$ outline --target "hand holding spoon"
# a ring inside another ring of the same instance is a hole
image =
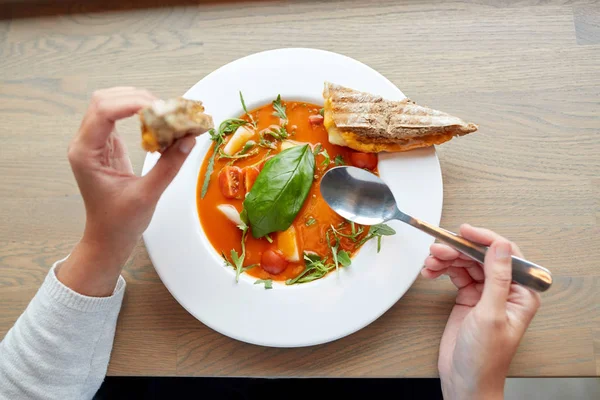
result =
[[[433,236],[471,258],[483,264],[487,247],[473,242],[453,233],[410,216],[399,210],[395,199],[390,189],[382,179],[371,173],[359,168],[343,166],[333,168],[326,172],[321,181],[320,188],[322,196],[331,208],[337,213],[348,220],[364,225],[373,225],[396,219],[406,223]],[[512,255],[512,273],[513,281],[534,290],[541,292],[545,291],[552,285],[552,275],[546,268]]]

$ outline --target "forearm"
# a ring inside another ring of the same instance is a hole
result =
[[[81,241],[77,244],[68,258],[56,269],[56,275],[59,281],[79,294],[94,297],[103,297],[111,295],[120,276],[122,268],[132,251],[137,241],[133,240],[120,240],[115,243],[87,232]]]
[[[43,284],[24,312],[0,344],[0,398],[65,399],[80,399],[91,398],[97,390],[105,376],[112,347],[117,317],[121,306],[125,287],[125,281],[117,276],[108,297],[89,297],[75,292],[58,280],[53,266]],[[79,270],[73,266],[73,271]]]

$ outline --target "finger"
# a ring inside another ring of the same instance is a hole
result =
[[[436,271],[448,268],[452,265],[454,261],[452,260],[441,260],[433,256],[430,256],[425,259],[424,264],[425,267],[431,270]]]
[[[461,253],[457,250],[447,245],[438,243],[431,244],[430,251],[431,255],[443,260],[459,259],[464,260],[473,260],[466,255]]]
[[[515,325],[523,332],[526,330],[534,317],[541,303],[541,298],[540,294],[520,285],[513,283],[511,286],[511,290],[508,299],[509,304],[508,307],[508,314],[513,313],[516,318],[512,318],[508,320],[515,321]]]
[[[468,306],[473,307],[480,301],[482,293],[478,290],[476,285],[472,284],[461,289],[458,293],[456,299],[456,304]]]
[[[485,279],[484,271],[482,267],[478,264],[470,267],[466,267],[466,269],[469,274],[473,279],[474,281],[479,282],[483,282]]]
[[[103,146],[114,127],[116,121],[133,115],[143,108],[150,106],[156,98],[146,90],[135,90],[123,90],[116,92],[98,92],[94,94],[92,101],[84,118],[79,132],[80,138],[83,142],[87,143],[93,146]]]
[[[189,154],[195,145],[196,141],[194,136],[187,136],[178,140],[163,153],[157,163],[147,175],[142,178],[143,182],[143,190],[148,193],[153,201],[157,201],[164,191],[175,177]]]
[[[442,275],[446,272],[446,269],[441,270],[439,271],[431,270],[427,268],[423,268],[421,271],[421,275],[425,278],[428,279],[435,279]]]
[[[461,289],[469,285],[474,282],[474,281],[467,271],[463,268],[459,267],[451,267],[447,269],[446,273],[450,278],[453,284],[459,289]]]
[[[460,256],[460,252],[453,248],[449,246],[444,244],[435,243],[430,246],[430,253],[435,257],[441,260],[455,260]]]
[[[484,266],[485,279],[481,302],[482,306],[490,310],[495,313],[505,313],[507,299],[509,294],[512,281],[511,252],[511,244],[506,240],[500,239],[492,243],[486,254]]]
[[[507,239],[496,233],[488,229],[474,227],[468,224],[463,224],[460,228],[460,234],[467,239],[471,240],[477,243],[487,246],[491,245],[494,241],[501,240],[507,240]],[[523,256],[519,248],[514,243],[510,242],[512,250],[512,254],[514,254],[520,257],[524,257]]]

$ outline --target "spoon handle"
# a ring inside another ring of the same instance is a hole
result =
[[[488,247],[476,243],[462,237],[454,233],[402,213],[397,218],[414,227],[431,235],[443,242],[453,247],[474,260],[483,264]],[[545,291],[552,285],[552,275],[546,268],[518,257],[512,255],[512,275],[513,281],[536,291],[541,292]]]

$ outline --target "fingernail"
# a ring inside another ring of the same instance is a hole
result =
[[[505,260],[511,257],[511,248],[510,244],[505,242],[500,242],[496,247],[495,254],[496,260]]]
[[[180,141],[179,145],[178,147],[180,152],[187,154],[191,151],[195,144],[195,138],[193,137],[187,137]]]

